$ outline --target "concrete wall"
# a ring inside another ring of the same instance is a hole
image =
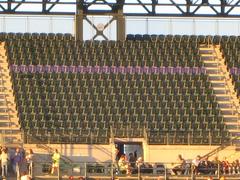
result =
[[[62,145],[55,144],[57,145],[52,144],[48,146],[54,149],[58,149],[61,154],[65,156],[67,156],[72,160],[76,162],[108,162],[112,160],[112,153],[114,153],[114,146],[110,144],[111,145],[74,145],[70,144]],[[44,154],[48,154],[50,153],[46,150],[41,148],[37,148],[37,146],[35,145],[25,144],[24,147],[26,150],[31,148],[32,149],[34,150],[34,153]]]
[[[179,153],[186,159],[192,159],[198,155],[202,156],[210,152],[219,146],[179,146],[167,145],[163,146],[157,145],[149,145],[145,142],[143,142],[143,148],[144,160],[150,162],[175,162]],[[114,157],[114,144],[110,144],[108,145],[49,145],[53,148],[57,148],[60,152],[62,154],[77,162],[107,162],[111,161]],[[231,161],[240,158],[240,152],[236,151],[234,146],[229,146],[229,147],[221,151],[215,155],[219,157],[220,160],[226,157]],[[47,151],[40,148],[36,148],[36,145],[24,145],[26,150],[31,148],[37,153],[47,154]],[[211,160],[214,156],[210,158]]]
[[[196,157],[198,155],[202,156],[210,152],[218,147],[219,146],[166,146],[150,145],[145,147],[144,151],[146,151],[146,156],[145,158],[150,162],[165,162],[167,163],[172,162],[176,162],[178,154],[182,155],[184,159],[192,159]],[[221,151],[209,158],[210,160],[214,158],[216,155],[221,160],[225,157],[227,157],[230,161],[234,160],[239,159],[240,155],[240,153],[236,151],[234,146],[229,146],[229,147]]]

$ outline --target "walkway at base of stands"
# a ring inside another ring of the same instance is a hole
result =
[[[164,179],[173,180],[184,180],[188,179],[190,180],[193,178],[190,176],[169,176],[166,178],[163,176],[141,176],[141,180],[166,180]],[[116,180],[137,180],[140,178],[136,176],[134,177],[115,177],[113,178],[109,176],[110,177],[103,176],[105,177],[98,176],[95,176],[87,178],[89,180],[111,180],[109,179]],[[33,179],[38,180],[56,180],[57,178],[57,176],[40,176]],[[196,176],[195,175],[194,180],[208,180],[209,178],[209,176]],[[239,180],[239,175],[237,176],[225,176],[225,179],[234,180]],[[79,176],[75,176],[74,175],[73,180],[79,180],[81,179]],[[219,180],[219,177],[215,176],[211,176],[212,178],[212,180]],[[69,177],[67,176],[60,178],[63,180],[69,180]],[[82,180],[86,180],[84,179],[86,178],[82,177]],[[8,179],[11,180],[13,179]]]

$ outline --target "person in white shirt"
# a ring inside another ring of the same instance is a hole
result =
[[[197,175],[198,173],[198,167],[201,161],[201,158],[199,154],[195,159],[192,160],[193,170],[194,174]]]
[[[26,157],[28,169],[28,173],[32,178],[33,174],[33,162],[34,154],[32,148],[31,150],[30,148],[29,153]]]
[[[7,167],[8,167],[9,156],[7,152],[7,150],[8,149],[4,148],[1,155],[0,156],[2,171],[2,175],[3,177],[7,177],[7,173],[8,171]]]

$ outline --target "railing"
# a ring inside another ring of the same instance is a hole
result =
[[[40,144],[42,143],[38,144],[40,143],[36,144],[37,148],[40,148],[46,151],[50,154],[53,154],[54,152],[54,148],[51,147],[47,144]],[[62,162],[64,162],[66,164],[71,164],[72,162],[73,161],[66,156],[62,155],[61,158]],[[38,139],[32,136],[31,137],[31,138],[37,141],[38,141]],[[28,135],[23,136],[27,139],[28,139]],[[42,159],[45,161],[46,161],[46,159]]]
[[[37,147],[40,148],[44,149],[48,151],[48,153],[54,153],[54,149],[49,146],[46,144],[37,144]],[[61,158],[62,161],[67,164],[68,163],[72,163],[72,160],[67,157],[62,155]]]
[[[185,179],[194,179],[197,177],[213,177],[218,179],[222,176],[239,177],[240,173],[240,165],[232,164],[225,166],[223,162],[217,161],[207,161],[208,165],[204,164],[204,161],[201,161],[198,166],[194,165],[191,160],[185,162],[187,163],[181,165],[177,163],[150,163],[146,162],[139,164],[132,163],[127,164],[124,168],[118,166],[117,161],[116,163],[108,162],[78,162],[67,165],[61,162],[59,166],[55,168],[53,173],[51,173],[52,169],[52,165],[51,162],[34,162],[33,177],[42,178],[55,177],[59,179],[70,179],[71,176],[73,180],[74,179],[86,179],[90,178],[99,179],[129,179],[127,178],[136,179],[167,179],[171,177],[182,177]]]
[[[147,140],[148,144],[161,145],[211,145],[216,146],[223,145],[225,142],[226,146],[231,144],[229,141],[228,145],[226,142],[228,142],[228,137],[223,136],[219,137],[218,136],[218,140],[215,139],[217,138],[213,136],[213,132],[209,129],[208,129],[204,131],[199,131],[200,135],[194,135],[194,131],[192,130],[186,131],[180,131],[180,133],[179,132],[175,130],[171,132],[164,130],[160,131],[156,130],[145,130],[144,135],[144,137],[138,137],[145,140]],[[33,136],[31,136],[31,141],[28,140],[29,136],[26,131],[24,134],[24,138],[25,138],[24,142],[31,144],[37,144],[37,148],[38,147],[45,150],[49,153],[53,153],[54,149],[50,146],[49,147],[50,143],[44,142],[43,142],[39,139]],[[122,139],[119,137],[115,136],[111,136],[111,142],[109,139],[109,144],[113,143],[117,139]],[[151,141],[152,137],[153,138],[150,134],[155,134],[154,138],[158,138],[158,140]],[[158,132],[160,132],[163,134],[158,134]],[[124,139],[126,139],[125,137],[121,137]],[[229,137],[230,141],[231,137]],[[182,135],[181,132],[183,133]],[[71,143],[70,141],[69,144]]]

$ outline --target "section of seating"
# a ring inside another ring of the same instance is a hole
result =
[[[129,41],[158,41],[165,42],[163,41],[180,42],[185,42],[190,43],[188,42],[193,42],[196,44],[209,44],[214,42],[215,43],[219,43],[220,39],[221,41],[221,36],[210,36],[198,35],[200,36],[194,35],[169,35],[161,35],[151,34],[153,35],[146,34],[140,35],[142,34],[129,34],[126,36],[126,40]]]
[[[224,124],[224,120],[219,109],[207,75],[203,73],[194,74],[174,72],[170,73],[98,72],[58,72],[12,71],[13,86],[21,125],[28,143],[67,143],[108,144],[110,136],[121,137],[148,137],[149,144],[219,144],[229,142],[230,135]],[[49,66],[102,67],[192,67],[202,67],[198,49],[199,45],[198,38],[191,36],[178,37],[172,36],[160,36],[155,40],[101,41],[75,41],[71,35],[37,34],[0,34],[0,39],[6,41],[7,53],[10,65],[43,66]]]
[[[157,41],[83,41],[76,41],[72,38],[66,37],[65,39],[59,38],[53,38],[44,34],[43,35],[35,36],[32,35],[30,39],[19,38],[11,39],[7,39],[8,54],[11,58],[9,63],[19,65],[23,64],[30,65],[65,65],[72,66],[70,65],[81,66],[122,66],[126,67],[131,66],[158,66],[170,66],[174,67],[183,66],[194,67],[203,65],[200,59],[197,41],[193,40],[189,41],[175,39],[170,37]],[[20,47],[20,49],[14,48],[16,47]]]
[[[207,75],[167,74],[106,74],[88,73],[84,74],[76,73],[37,73],[33,74],[27,73],[14,73],[14,91],[17,98],[17,104],[21,125],[30,135],[47,140],[47,134],[49,134],[53,142],[63,142],[86,143],[93,141],[93,143],[102,143],[106,142],[110,136],[110,126],[115,137],[143,137],[144,130],[148,131],[150,138],[150,143],[163,143],[167,143],[167,134],[176,135],[176,139],[169,142],[171,144],[181,144],[188,143],[187,138],[194,136],[192,144],[209,144],[209,137],[217,133],[218,139],[214,135],[213,142],[217,144],[221,143],[221,137],[224,138],[223,134],[227,132],[223,118],[217,107],[216,101],[210,84],[207,80]],[[177,134],[180,133],[186,138],[183,142]],[[155,132],[161,133],[161,136],[155,136]],[[163,142],[161,138],[165,139]]]
[[[240,36],[236,37],[237,36],[231,36],[229,37],[225,37],[221,42],[221,49],[223,53],[227,65],[232,75],[233,80],[235,85],[235,89],[237,92],[238,96],[240,96],[240,70],[239,72],[240,64]]]
[[[235,85],[235,89],[237,92],[239,96],[240,94],[240,72],[237,71],[239,70],[233,71],[232,68],[239,68],[240,60],[240,36],[225,36],[227,35],[221,36],[217,35],[213,36],[207,36],[199,35],[201,36],[193,35],[189,36],[185,35],[165,35],[167,36],[154,34],[152,35],[145,34],[143,35],[139,34],[133,35],[135,34],[128,34],[126,38],[127,41],[136,41],[134,42],[142,41],[146,42],[151,41],[156,42],[160,41],[161,42],[173,42],[174,44],[178,44],[175,42],[179,42],[183,43],[183,42],[188,45],[192,43],[193,45],[200,44],[211,44],[220,45],[222,51],[227,65],[229,69],[232,73],[233,80]],[[186,46],[186,50],[188,50],[188,46]]]

